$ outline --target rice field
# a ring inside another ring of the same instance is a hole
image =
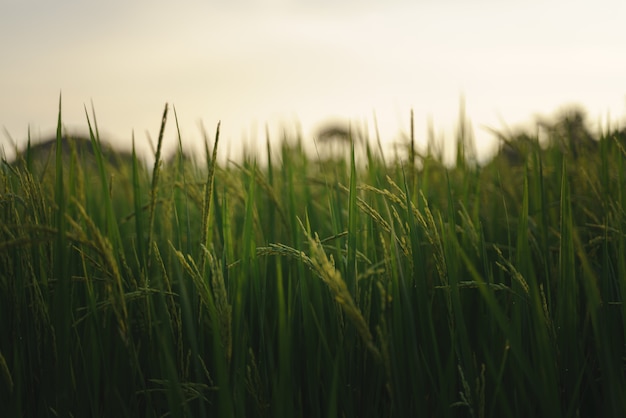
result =
[[[95,115],[88,116],[91,164],[83,164],[85,151],[64,140],[60,108],[56,144],[50,163],[42,169],[28,148],[15,164],[3,160],[0,172],[0,403],[6,417],[411,417],[626,417],[626,166],[626,131],[606,128],[589,141],[575,139],[587,131],[573,122],[547,128],[547,143],[533,134],[502,136],[503,149],[494,160],[481,166],[474,161],[471,134],[460,122],[455,167],[446,166],[435,146],[422,153],[415,145],[415,132],[409,132],[405,154],[391,158],[382,154],[379,137],[349,144],[345,156],[323,158],[305,153],[301,138],[267,141],[265,165],[246,153],[240,162],[218,163],[219,129],[206,138],[206,163],[186,159],[181,151],[165,163],[161,152],[165,124],[177,123],[166,105],[152,167],[146,168],[133,153],[123,164],[112,164],[100,141]]]

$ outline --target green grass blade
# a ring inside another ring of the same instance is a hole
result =
[[[55,168],[56,173],[55,194],[56,216],[56,239],[54,251],[55,261],[53,275],[56,281],[53,304],[55,311],[54,324],[56,345],[55,350],[58,363],[54,369],[56,376],[56,386],[59,391],[56,398],[58,411],[60,415],[68,415],[73,401],[72,396],[74,389],[71,379],[70,368],[71,349],[69,324],[73,322],[71,313],[72,305],[70,278],[68,267],[69,260],[66,236],[67,227],[66,222],[67,199],[65,193],[64,174],[63,143],[61,97],[59,97],[59,108],[56,135],[56,149]]]
[[[169,106],[166,102],[161,120],[161,121],[155,156],[155,160],[152,172],[152,178],[150,192],[149,220],[148,229],[148,240],[147,244],[148,252],[148,274],[150,274],[151,258],[154,238],[154,225],[156,214],[156,205],[157,201],[159,177],[162,163],[161,157],[164,134]]]
[[[211,248],[211,243],[213,227],[211,219],[212,208],[213,204],[215,173],[217,165],[217,155],[220,133],[220,123],[218,122],[216,129],[215,139],[211,158],[207,162],[208,166],[208,170],[204,193],[202,217],[202,234],[201,241],[207,248]],[[207,159],[209,156],[207,151],[207,153]]]
[[[350,293],[356,297],[358,295],[357,284],[357,267],[356,263],[358,218],[357,203],[357,192],[356,183],[357,179],[356,168],[354,144],[355,140],[351,137],[350,139],[351,143],[350,162],[350,178],[348,212],[348,231],[347,254],[347,259],[346,280]]]

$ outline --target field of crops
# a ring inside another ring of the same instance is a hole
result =
[[[0,170],[0,403],[6,417],[346,417],[626,417],[626,132],[608,128],[591,137],[577,118],[567,118],[542,131],[542,141],[527,133],[503,137],[502,152],[485,166],[474,163],[471,133],[460,124],[455,167],[445,167],[436,146],[420,154],[411,131],[404,154],[393,160],[381,153],[377,138],[345,145],[347,157],[323,158],[305,153],[300,138],[269,141],[262,165],[249,155],[237,163],[218,164],[219,130],[206,141],[206,163],[190,161],[181,154],[162,162],[163,128],[158,141],[155,166],[147,169],[133,156],[114,164],[101,146],[93,114],[87,121],[91,132],[89,152],[64,140],[59,110],[58,145],[46,165],[27,149],[14,164],[4,161]]]

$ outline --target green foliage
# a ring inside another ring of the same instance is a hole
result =
[[[446,168],[437,154],[417,155],[412,131],[407,161],[386,161],[366,142],[351,142],[348,157],[324,160],[306,156],[298,139],[286,139],[274,150],[268,137],[266,167],[247,156],[238,164],[218,164],[219,126],[213,141],[206,140],[207,166],[184,160],[180,135],[178,155],[164,164],[160,153],[168,106],[163,115],[154,168],[146,169],[133,154],[129,163],[113,166],[101,146],[94,114],[87,117],[94,165],[87,168],[76,151],[65,155],[60,110],[56,155],[45,176],[34,170],[28,151],[22,164],[4,164],[0,181],[0,401],[7,416],[232,417],[527,417],[626,416],[626,257],[625,132],[613,131],[593,140],[575,115],[547,131],[556,138],[546,146],[529,133],[505,139],[502,153],[485,167],[475,164],[471,134],[461,114],[456,167]],[[568,153],[567,144],[581,139],[595,141]],[[367,164],[356,160],[361,150]]]

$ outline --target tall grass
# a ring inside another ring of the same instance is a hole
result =
[[[132,163],[116,172],[103,155],[94,112],[87,119],[97,167],[84,166],[76,152],[65,167],[62,152],[62,116],[59,108],[56,161],[41,178],[33,175],[27,151],[24,164],[3,162],[0,181],[0,401],[7,416],[59,416],[382,417],[622,416],[626,415],[625,348],[626,251],[625,138],[623,132],[603,132],[597,151],[575,156],[555,147],[544,149],[533,138],[522,165],[506,164],[501,157],[482,167],[472,161],[471,133],[462,124],[458,137],[457,166],[447,169],[437,154],[418,155],[412,128],[408,160],[388,161],[368,143],[352,143],[346,157],[322,159],[305,154],[300,138],[286,139],[277,145],[268,137],[266,167],[247,156],[239,163],[218,164],[219,126],[213,138],[206,136],[206,166],[184,160],[180,135],[178,156],[164,164],[160,151],[169,109],[165,106],[153,169],[147,170],[133,153]],[[361,145],[366,164],[357,161]]]

